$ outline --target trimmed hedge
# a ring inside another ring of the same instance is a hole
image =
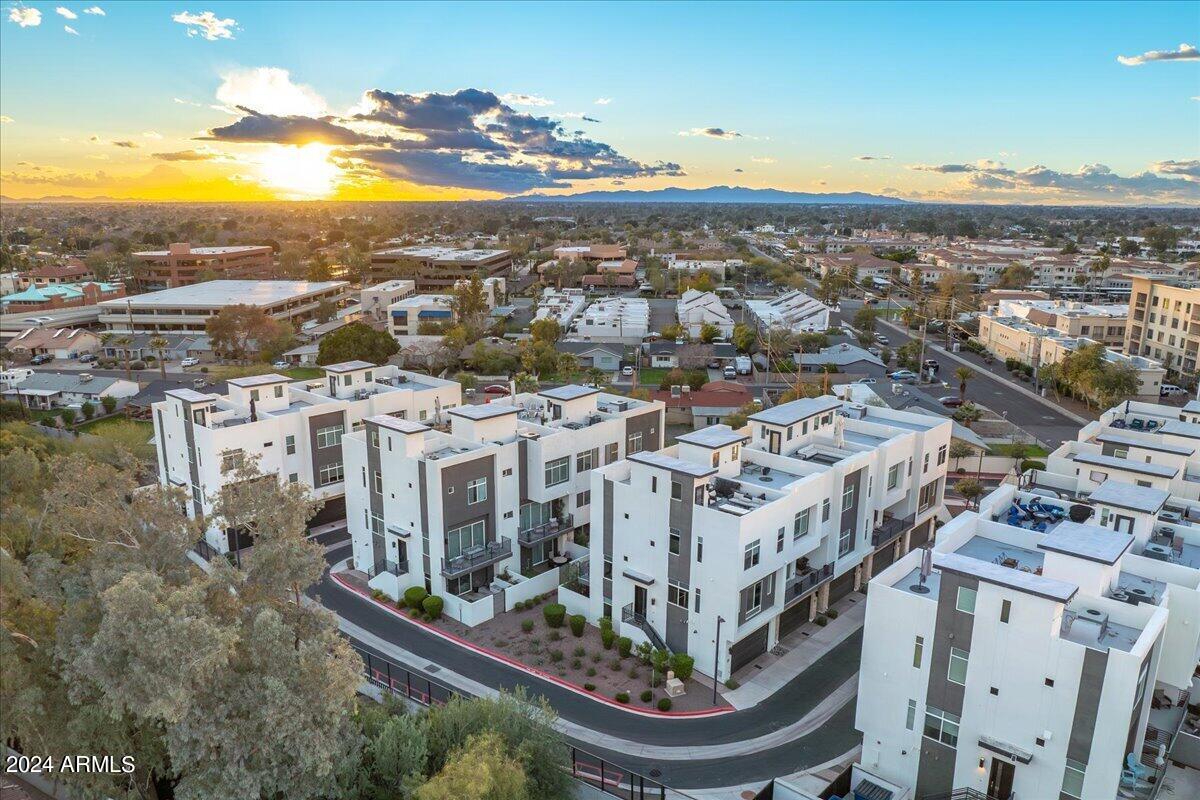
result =
[[[694,658],[684,653],[674,653],[671,659],[671,668],[675,675],[680,680],[687,680],[691,678],[694,668]]]
[[[601,617],[599,621],[599,627],[602,631],[605,630],[612,630],[613,626],[612,618],[608,617]]]
[[[549,627],[554,628],[560,627],[563,623],[566,612],[565,606],[557,603],[552,603],[545,606],[543,610],[544,617]]]
[[[441,597],[434,595],[425,597],[422,603],[422,608],[429,619],[434,620],[440,618],[444,607],[444,602]]]
[[[530,619],[522,621],[521,625],[522,629],[525,633],[531,633],[534,627],[534,621]]]
[[[628,703],[630,699],[629,693],[624,691],[616,693],[615,698],[617,702],[624,703]]]
[[[632,640],[628,637],[622,636],[617,641],[619,655],[623,658],[629,656],[632,649]]]
[[[404,601],[411,609],[421,609],[424,601],[429,596],[427,591],[421,586],[412,586],[404,591]]]
[[[672,700],[668,697],[663,697],[658,701],[657,706],[658,710],[665,712],[670,710],[672,706]]]
[[[825,613],[831,619],[835,619],[840,615],[836,608],[832,608],[827,609]]]
[[[612,627],[606,628],[601,627],[600,634],[603,647],[610,651],[616,638],[615,632],[610,628]]]
[[[577,614],[571,616],[569,619],[569,623],[572,634],[577,637],[581,637],[583,635],[586,622],[584,615]]]
[[[641,701],[645,703],[650,702],[653,698],[653,692],[648,689],[642,692],[640,696]]]

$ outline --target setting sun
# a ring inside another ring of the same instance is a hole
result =
[[[273,145],[258,157],[258,178],[265,186],[277,190],[284,199],[312,199],[325,197],[332,193],[341,174],[340,168],[329,159],[331,146],[317,143],[311,143],[303,146]]]

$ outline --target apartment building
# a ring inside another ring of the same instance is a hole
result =
[[[106,330],[116,333],[152,333],[157,332],[202,334],[206,332],[207,320],[229,305],[249,305],[260,309],[272,318],[290,323],[297,328],[305,321],[313,319],[323,301],[341,304],[350,285],[344,281],[317,282],[277,280],[214,280],[99,303],[99,322]]]
[[[512,267],[512,252],[505,249],[471,249],[429,245],[419,245],[386,249],[372,253],[370,269],[374,280],[379,281],[397,278],[414,279],[418,289],[443,289],[453,286],[457,281],[470,278],[476,275],[491,276],[502,276],[510,272]]]
[[[202,274],[213,274],[222,279],[268,278],[273,266],[273,249],[269,246],[212,246],[194,247],[187,243],[171,243],[167,250],[134,252],[132,256],[139,266],[134,271],[141,291],[151,291],[192,285],[202,281]]]
[[[1193,281],[1136,275],[1131,277],[1130,314],[1124,349],[1126,353],[1150,357],[1163,363],[1170,371],[1185,375],[1195,375],[1200,347],[1200,287]]]
[[[1053,329],[1066,336],[1076,337],[1084,336],[1118,350],[1123,348],[1128,317],[1128,303],[1101,304],[1085,303],[1074,301],[1002,298],[996,301],[994,314],[1016,317]]]
[[[379,283],[364,289],[360,293],[360,305],[361,313],[366,317],[377,320],[384,320],[390,306],[416,293],[416,285],[414,280],[393,279]]]
[[[823,332],[829,327],[829,317],[830,309],[822,303],[799,290],[792,290],[778,297],[768,300],[748,300],[744,303],[761,331],[773,328],[785,328],[795,332]]]
[[[617,244],[591,244],[587,245],[568,245],[555,248],[553,252],[554,259],[571,261],[582,260],[591,262],[622,261],[627,258],[627,247]]]
[[[806,255],[804,259],[805,266],[822,277],[832,274],[844,274],[859,283],[872,284],[891,281],[893,270],[898,270],[900,266],[897,262],[881,258],[869,252],[845,252]]]
[[[83,262],[76,259],[71,259],[61,264],[44,264],[22,273],[17,273],[21,288],[27,288],[31,286],[45,286],[63,284],[78,284],[93,281],[97,278],[90,268]]]
[[[570,323],[570,337],[576,340],[630,344],[640,344],[650,331],[649,324],[650,314],[648,301],[641,298],[609,297],[598,300],[589,306]]]
[[[586,548],[574,542],[576,532],[585,540],[595,511],[591,493],[593,470],[641,452],[659,450],[664,439],[663,404],[638,400],[571,385],[482,405],[461,406],[448,412],[449,426],[432,427],[417,420],[380,416],[366,418],[365,429],[345,435],[347,516],[356,568],[368,574],[370,586],[398,599],[412,585],[444,597],[446,614],[469,625],[478,624],[526,599],[555,590],[560,581],[560,565],[586,555]]]
[[[256,458],[259,472],[277,475],[279,480],[303,484],[332,509],[340,508],[347,470],[341,434],[362,429],[364,419],[384,415],[400,420],[436,422],[461,403],[461,388],[457,383],[399,369],[356,361],[324,366],[325,378],[299,382],[278,373],[230,379],[226,395],[209,394],[188,389],[167,390],[164,400],[152,405],[160,484],[184,487],[190,492],[187,515],[201,520],[212,516],[214,502],[235,477],[239,465],[249,458]],[[219,552],[227,552],[236,542],[236,532],[223,529],[217,520],[206,532],[206,541]]]
[[[715,293],[690,289],[685,291],[677,302],[676,315],[679,322],[684,328],[690,338],[698,339],[705,324],[715,326],[723,337],[731,336],[735,324],[724,304]]]
[[[565,330],[587,306],[587,299],[583,290],[570,288],[558,290],[549,287],[544,289],[542,295],[539,299],[535,313],[534,320],[551,319],[558,323],[560,327]]]
[[[726,279],[727,269],[732,266],[728,261],[711,259],[669,258],[664,263],[668,270],[673,272],[696,276],[703,272],[711,274],[718,282],[722,282]]]
[[[964,512],[940,529],[930,553],[910,553],[870,582],[855,725],[863,734],[862,768],[921,797],[958,795],[997,798],[1149,798],[1162,778],[1168,754],[1180,739],[1188,697],[1200,688],[1195,672],[1200,654],[1200,532],[1200,504],[1114,476],[1097,483],[1051,472],[1032,473],[1023,488],[1005,484],[981,500],[978,512]]]
[[[88,282],[83,284],[67,283],[59,283],[43,285],[31,285],[20,291],[8,294],[0,297],[0,307],[6,313],[16,314],[95,305],[101,301],[125,297],[125,286],[120,283]]]
[[[591,484],[593,507],[589,562],[588,617],[610,615],[623,635],[694,656],[697,669],[709,673],[715,657],[718,680],[726,680],[833,603],[857,589],[900,555],[928,540],[942,503],[952,422],[912,413],[849,403],[827,396],[790,402],[752,415],[746,429],[715,425],[677,437],[677,444],[658,452],[642,452],[594,471]]]
[[[419,334],[421,323],[442,324],[453,324],[456,320],[456,315],[453,309],[454,298],[450,295],[438,294],[422,294],[405,298],[388,306],[387,311],[389,330],[393,336],[409,336]]]

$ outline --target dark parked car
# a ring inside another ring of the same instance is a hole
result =
[[[29,362],[34,365],[39,365],[52,362],[54,358],[53,354],[43,353],[34,356]]]
[[[939,398],[939,402],[944,406],[948,408],[957,408],[962,406],[964,401],[956,395],[949,396],[946,396]]]

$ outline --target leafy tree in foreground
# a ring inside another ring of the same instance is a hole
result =
[[[441,771],[416,791],[416,800],[526,800],[531,797],[528,780],[519,761],[509,755],[500,737],[494,731],[471,736],[464,747],[457,751]]]
[[[399,351],[399,346],[395,339],[387,332],[375,330],[364,324],[356,322],[347,325],[321,338],[318,351],[317,364],[324,365],[359,360],[382,365],[391,356]]]

